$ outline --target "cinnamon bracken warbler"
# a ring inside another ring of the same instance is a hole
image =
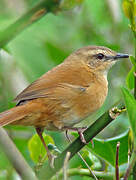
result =
[[[51,155],[46,144],[45,143],[42,134],[44,128],[55,131],[58,130],[62,131],[70,129],[77,130],[79,133],[82,141],[84,141],[82,134],[81,128],[72,127],[84,119],[88,116],[97,111],[102,105],[107,95],[108,87],[107,77],[107,73],[110,67],[115,63],[117,59],[130,57],[126,54],[117,53],[105,47],[95,46],[88,46],[79,49],[66,58],[63,63],[52,69],[31,84],[18,95],[15,99],[17,103],[16,107],[13,108],[4,112],[0,113],[0,126],[4,126],[8,124],[15,125],[34,126],[41,140],[47,151],[48,158],[51,160]]]

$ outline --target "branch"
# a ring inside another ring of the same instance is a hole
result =
[[[85,177],[85,176],[90,177],[94,178],[93,177],[93,176],[88,169],[84,169],[72,168],[71,170],[70,168],[67,172],[68,177],[74,176],[78,176],[77,175]],[[114,174],[115,173],[106,172],[94,171],[94,172],[98,179],[111,180],[113,180]],[[63,177],[63,172],[61,171],[58,175],[58,176],[56,179],[56,176],[55,176],[50,180],[57,180],[58,177],[58,179],[62,179]],[[124,173],[125,172],[120,172],[120,177],[122,177]]]
[[[6,29],[2,32],[0,34],[0,48],[2,48],[10,41],[26,28],[30,25],[37,21],[41,18],[46,14],[50,12],[54,12],[58,10],[59,8],[60,0],[42,0],[42,1],[26,13],[15,22],[12,24]]]
[[[0,143],[1,147],[9,160],[10,161],[17,172],[21,177],[22,179],[27,180],[33,179],[34,180],[38,180],[34,173],[23,157],[14,144],[9,137],[6,131],[1,127],[0,128]]]
[[[66,156],[67,152],[71,152],[70,159],[85,146],[85,144],[81,142],[80,137],[79,137],[72,143],[56,158],[54,162],[54,168],[52,169],[49,165],[45,164],[40,170],[38,174],[38,175],[40,179],[44,179],[49,180],[54,175],[62,168],[64,160]],[[102,130],[111,122],[114,120],[109,116],[109,112],[107,112],[103,115],[96,121],[87,129],[83,133],[86,141],[88,144],[93,137],[94,137]]]

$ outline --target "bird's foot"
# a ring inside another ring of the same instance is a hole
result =
[[[85,144],[87,144],[87,143],[84,137],[83,132],[88,128],[77,128],[77,131],[80,137],[81,142]]]
[[[80,139],[82,143],[87,144],[87,143],[84,137],[83,132],[88,128],[86,127],[66,127],[62,129],[66,130],[66,136],[69,141],[70,141],[69,138],[68,134],[68,130],[74,131],[78,132]]]

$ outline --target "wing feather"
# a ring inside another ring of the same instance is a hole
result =
[[[89,86],[87,85],[90,84],[90,74],[86,74],[86,70],[82,69],[82,74],[80,73],[81,69],[77,69],[77,67],[76,66],[72,67],[73,69],[73,73],[71,73],[70,69],[70,65],[68,64],[64,66],[63,62],[62,64],[54,68],[50,71],[49,71],[31,84],[18,95],[14,100],[14,101],[18,102],[28,100],[45,97],[50,93],[48,92],[52,92],[52,90],[57,88],[60,87],[64,89],[69,88],[73,88],[77,91],[84,91],[85,88]]]

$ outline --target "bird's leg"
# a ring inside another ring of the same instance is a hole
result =
[[[88,128],[86,127],[65,127],[62,129],[66,130],[66,136],[69,141],[68,130],[70,130],[78,132],[80,139],[82,143],[86,144],[86,141],[84,137],[83,132]]]
[[[36,128],[36,131],[39,137],[42,142],[42,143],[45,148],[45,149],[47,152],[48,159],[51,167],[53,168],[54,166],[54,158],[55,158],[50,152],[47,145],[46,144],[42,135],[44,128],[38,128],[40,127]]]
[[[87,128],[88,127],[77,127],[79,128],[73,127],[75,128],[71,127],[73,128],[69,127],[66,127],[62,129],[66,130],[65,133],[66,137],[70,143],[70,141],[71,141],[68,134],[68,130],[77,131],[80,137],[81,142],[84,142],[82,143],[87,144],[85,139],[83,133]],[[94,146],[93,140],[90,140],[90,141],[92,145],[93,148]]]

